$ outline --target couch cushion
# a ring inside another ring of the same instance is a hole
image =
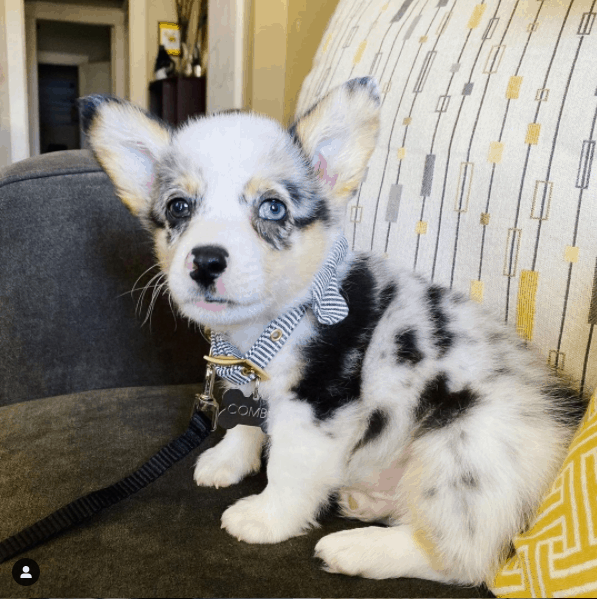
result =
[[[158,297],[150,321],[142,327],[152,294],[153,287],[141,298],[141,289],[155,273],[151,239],[148,234],[115,196],[109,179],[86,150],[47,154],[17,163],[0,172],[0,356],[0,405],[37,398],[92,389],[127,386],[190,383],[203,378],[202,358],[207,347],[197,330],[190,330],[186,321],[174,315],[165,296]],[[139,300],[139,314],[134,313]]]
[[[467,597],[492,596],[486,589],[458,588],[415,579],[376,581],[324,573],[312,555],[317,540],[330,532],[362,525],[327,514],[322,520],[322,528],[276,545],[249,545],[237,541],[220,528],[220,516],[226,507],[241,497],[261,492],[267,482],[264,471],[228,489],[198,488],[191,477],[198,451],[177,463],[158,480],[134,496],[100,514],[91,521],[24,554],[38,563],[42,574],[33,587],[21,587],[12,580],[11,571],[16,558],[0,566],[0,597],[94,597],[324,597]],[[112,483],[136,469],[156,451],[186,429],[196,386],[178,386],[100,390],[25,402],[0,409],[0,540],[13,534],[79,496]],[[205,447],[211,446],[218,436],[207,439]]]

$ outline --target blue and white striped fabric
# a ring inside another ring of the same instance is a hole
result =
[[[333,247],[330,255],[315,278],[312,287],[312,297],[311,306],[314,313],[320,323],[330,325],[338,322],[344,319],[348,314],[348,306],[339,291],[337,275],[337,269],[339,265],[343,261],[348,249],[348,243],[345,237],[341,236]]]
[[[211,355],[216,357],[221,356],[233,356],[240,359],[247,359],[263,370],[279,351],[304,315],[310,305],[319,323],[331,325],[341,321],[348,315],[348,307],[339,290],[337,275],[337,269],[346,256],[348,245],[346,238],[342,235],[334,245],[326,261],[315,277],[311,289],[311,298],[303,305],[289,310],[284,314],[270,322],[256,342],[244,356],[238,348],[231,344],[222,333],[211,332]],[[245,384],[255,380],[256,374],[242,374],[243,366],[236,366],[216,366],[216,371],[219,376],[237,384]]]

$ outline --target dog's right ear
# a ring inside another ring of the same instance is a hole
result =
[[[379,129],[381,100],[378,87],[373,78],[361,77],[349,81],[333,89],[295,123],[290,130],[290,134],[298,140],[304,153],[324,185],[329,190],[332,199],[336,199],[344,206],[356,191],[363,178],[368,162],[376,144]]]
[[[88,138],[92,152],[115,186],[117,194],[134,215],[143,217],[149,209],[152,187],[155,175],[155,165],[169,144],[170,132],[167,126],[141,109],[125,101],[110,96],[100,95],[89,95],[78,100],[81,125]]]

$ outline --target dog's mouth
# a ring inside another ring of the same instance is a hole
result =
[[[203,298],[195,300],[191,303],[200,308],[208,310],[214,312],[221,311],[227,307],[232,306],[236,303],[226,298],[216,296],[211,293],[212,292],[206,291]]]
[[[220,297],[214,295],[210,292],[209,291],[205,293],[205,296],[203,301],[211,303],[229,304],[233,304],[235,303],[226,298]]]

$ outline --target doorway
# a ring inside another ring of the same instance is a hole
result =
[[[76,101],[78,94],[79,81],[77,67],[73,66],[46,64],[40,64],[38,68],[40,140],[40,153],[80,148],[80,143]]]
[[[37,24],[39,123],[39,153],[82,148],[76,99],[79,97],[94,93],[110,94],[112,90],[111,77],[111,39],[109,26],[41,20]]]
[[[123,97],[128,97],[127,70],[127,31],[125,25],[126,8],[120,0],[96,0],[94,6],[79,4],[79,0],[54,4],[34,0],[25,3],[27,63],[29,99],[29,124],[30,156],[59,149],[76,149],[84,146],[78,126],[78,112],[75,108],[75,98],[93,93],[111,94]]]

